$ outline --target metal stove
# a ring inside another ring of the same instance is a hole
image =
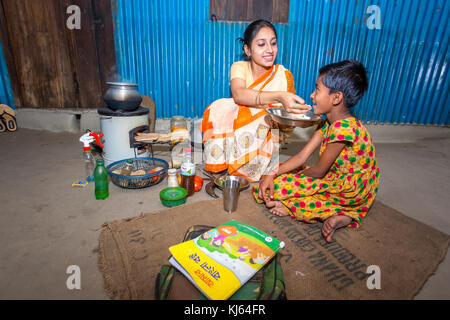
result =
[[[135,141],[136,134],[140,132],[149,132],[149,118],[148,120],[149,109],[141,107],[131,111],[117,110],[113,110],[107,107],[104,107],[99,109],[101,132],[104,134],[103,141],[103,158],[106,166],[116,161],[132,158],[149,157],[148,145]]]

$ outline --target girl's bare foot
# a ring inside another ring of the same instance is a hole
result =
[[[350,217],[342,215],[336,215],[329,218],[323,223],[322,230],[322,234],[324,238],[327,242],[331,242],[332,241],[332,237],[335,231],[340,228],[344,227],[351,223],[352,219]]]
[[[285,216],[289,215],[289,213],[284,205],[279,201],[272,201],[270,200],[266,202],[266,207],[271,208],[269,211],[271,213],[278,216]]]

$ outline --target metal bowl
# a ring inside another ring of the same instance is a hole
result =
[[[247,189],[249,186],[250,185],[249,180],[244,177],[229,175],[225,174],[214,179],[214,182],[217,187],[222,190],[222,185],[225,179],[225,178],[229,177],[231,180],[235,180],[239,181],[240,185],[240,191]]]
[[[279,123],[283,125],[294,126],[305,128],[310,126],[316,123],[320,120],[320,116],[316,115],[312,112],[308,112],[304,114],[295,114],[286,112],[284,108],[271,108],[267,110],[269,114],[274,121]]]
[[[106,92],[104,96],[104,100],[108,107],[113,110],[117,110],[132,111],[137,109],[140,105],[142,101],[142,97],[137,90],[137,84],[120,82],[106,82],[110,87]]]

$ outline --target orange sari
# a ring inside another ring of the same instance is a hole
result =
[[[273,130],[265,120],[267,113],[264,109],[245,106],[236,104],[232,98],[217,100],[207,107],[203,115],[202,128],[205,158],[206,162],[205,167],[206,171],[217,172],[228,170],[229,174],[247,177],[252,182],[259,181],[262,175],[278,161],[279,139],[277,130]],[[259,91],[287,91],[295,94],[294,81],[291,73],[281,65],[274,65],[248,88]]]

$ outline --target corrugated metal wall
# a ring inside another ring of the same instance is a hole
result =
[[[355,115],[367,122],[374,123],[450,125],[450,85],[448,68],[450,29],[450,2],[446,0],[291,0],[289,25],[276,25],[279,38],[279,53],[277,61],[292,71],[296,82],[297,93],[308,101],[320,66],[352,57],[364,63],[369,73],[370,87],[366,95],[354,109]],[[232,63],[241,59],[241,45],[236,39],[243,35],[247,23],[213,22],[209,20],[209,0],[112,0],[118,69],[121,79],[138,83],[140,92],[151,96],[157,103],[157,117],[169,117],[178,114],[190,117],[201,116],[206,106],[216,99],[230,96],[229,85],[229,70]],[[9,105],[14,105],[11,87],[5,62],[0,47],[0,101]],[[370,30],[366,24],[368,7],[376,3],[381,10],[381,29]]]
[[[293,72],[298,94],[310,102],[309,96],[313,89],[319,67],[331,62],[352,58],[364,63],[369,73],[370,89],[354,110],[356,116],[369,123],[433,124],[444,125],[449,124],[449,82],[448,67],[450,31],[449,22],[450,2],[445,0],[333,0],[291,0],[289,25],[276,25],[279,38],[279,55],[277,61]],[[150,95],[156,101],[158,117],[170,117],[176,114],[192,117],[201,116],[206,106],[216,99],[229,96],[229,68],[233,62],[241,59],[241,46],[235,39],[242,36],[247,23],[209,22],[209,0],[113,0],[115,4],[115,35],[119,73],[123,80],[137,82],[141,93]],[[372,13],[366,13],[367,7],[373,4],[379,4],[382,29],[369,29],[365,23]]]

